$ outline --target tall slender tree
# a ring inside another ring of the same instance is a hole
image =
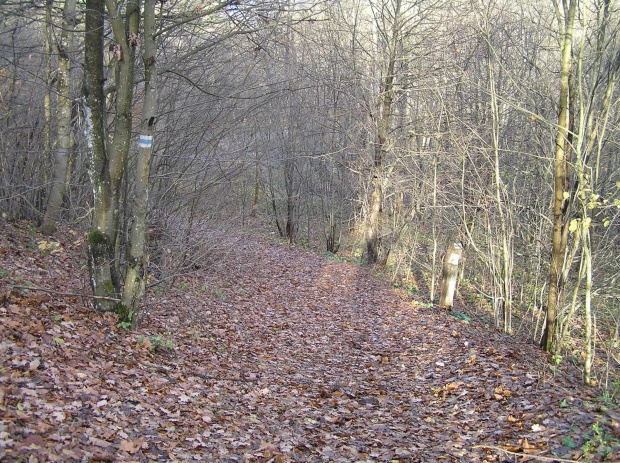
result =
[[[77,23],[76,12],[76,0],[66,0],[63,11],[63,18],[59,42],[57,43],[58,53],[57,86],[57,134],[52,179],[47,208],[40,229],[43,234],[49,235],[54,232],[62,205],[68,177],[69,163],[70,154],[73,146],[72,127],[72,108],[71,67],[74,29]]]
[[[145,82],[144,99],[141,117],[137,164],[134,174],[134,194],[132,208],[133,219],[131,223],[130,234],[126,259],[127,265],[124,290],[122,296],[122,315],[130,319],[135,328],[138,319],[137,315],[141,299],[145,292],[146,274],[148,270],[148,256],[145,252],[149,187],[149,179],[155,122],[158,102],[157,81],[157,46],[155,37],[156,29],[156,16],[155,12],[156,0],[145,0],[144,7],[144,30],[143,61],[145,73]]]
[[[549,289],[547,301],[546,324],[541,342],[541,346],[548,351],[554,351],[556,347],[556,318],[561,294],[565,281],[561,278],[565,264],[565,254],[568,236],[568,222],[571,196],[569,185],[571,164],[570,145],[570,84],[573,58],[572,57],[574,26],[578,0],[562,1],[561,19],[560,24],[562,28],[560,93],[554,166],[554,192],[552,250],[549,277]]]
[[[383,192],[385,177],[385,162],[389,147],[389,142],[388,138],[393,107],[396,64],[399,48],[402,38],[402,0],[394,0],[391,2],[380,4],[376,12],[377,27],[383,35],[387,58],[387,65],[381,78],[379,110],[376,122],[376,129],[374,145],[373,162],[371,170],[371,184],[368,215],[365,234],[367,262],[371,264],[377,263],[379,256],[380,226],[380,216],[383,205]],[[391,24],[387,30],[382,27],[386,24]]]
[[[121,288],[119,264],[116,253],[116,243],[119,227],[121,186],[131,139],[133,94],[134,87],[135,51],[138,44],[138,33],[140,14],[138,0],[130,0],[124,7],[114,0],[87,0],[86,9],[85,53],[85,111],[88,127],[87,132],[88,146],[91,166],[90,171],[94,203],[92,230],[88,236],[91,283],[95,298],[95,307],[100,310],[116,310]],[[110,19],[113,41],[110,47],[114,62],[115,79],[113,132],[109,140],[107,135],[106,104],[103,86],[105,82],[103,59],[103,39],[105,31],[105,9]]]

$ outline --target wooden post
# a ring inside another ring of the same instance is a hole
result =
[[[463,252],[462,245],[458,243],[452,243],[449,245],[444,259],[442,273],[442,280],[439,305],[443,307],[452,308],[454,295],[458,278],[458,266]]]

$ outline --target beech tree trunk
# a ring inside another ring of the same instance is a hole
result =
[[[149,179],[155,120],[158,100],[157,85],[157,78],[155,28],[156,23],[155,12],[156,0],[145,0],[144,11],[144,51],[143,58],[145,69],[145,92],[138,149],[138,156],[137,165],[134,175],[133,219],[130,232],[130,239],[126,258],[127,262],[125,284],[122,297],[121,315],[135,327],[138,319],[137,315],[142,297],[144,296],[149,262],[148,256],[145,252],[146,229],[149,187]]]
[[[128,2],[123,17],[116,1],[110,0],[105,1],[112,28],[114,42],[113,46],[116,72],[115,81],[116,86],[114,114],[113,136],[109,144],[106,132],[106,111],[103,86],[105,80],[103,62],[104,0],[87,0],[86,8],[85,55],[85,109],[87,124],[87,134],[90,163],[90,174],[93,191],[94,206],[92,226],[88,237],[91,284],[95,297],[95,309],[102,311],[117,311],[119,307],[120,281],[116,245],[119,223],[119,209],[120,187],[125,168],[131,134],[131,116],[134,82],[134,60],[139,20],[138,2],[134,0]]]
[[[104,72],[103,52],[104,16],[104,0],[86,0],[85,30],[84,96],[83,100],[85,116],[88,156],[90,160],[89,173],[93,190],[94,210],[92,229],[88,236],[88,249],[92,291],[95,296],[106,297],[115,297],[119,290],[119,278],[113,271],[115,233],[116,229],[112,213],[109,172],[107,168],[106,140],[105,101],[103,88]],[[114,310],[114,302],[104,299],[94,299],[94,305],[97,310],[104,311]]]
[[[51,111],[52,61],[52,39],[53,27],[52,18],[53,0],[46,0],[45,5],[45,24],[44,47],[45,59],[44,57],[45,79],[44,111],[43,146],[43,151],[42,172],[41,177],[43,188],[40,189],[37,195],[37,206],[42,205],[47,198],[50,166],[51,144],[51,129],[52,115]]]
[[[72,107],[70,81],[70,72],[71,66],[70,55],[73,39],[73,32],[76,22],[75,16],[76,0],[66,0],[63,13],[63,20],[60,40],[58,46],[57,101],[58,110],[57,125],[58,123],[56,146],[51,187],[47,207],[40,230],[45,235],[50,235],[54,232],[63,202],[69,171],[69,159],[73,143],[71,131]]]

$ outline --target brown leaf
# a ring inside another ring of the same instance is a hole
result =
[[[115,455],[110,452],[102,451],[98,451],[93,454],[90,461],[111,462],[115,460]]]
[[[33,445],[34,446],[43,447],[44,445],[44,440],[41,436],[37,435],[30,435],[20,443],[20,446],[24,447]]]
[[[89,443],[91,443],[91,444],[102,448],[106,448],[111,446],[111,443],[102,439],[97,438],[90,435],[89,439]]]
[[[521,444],[521,446],[524,452],[527,453],[536,453],[537,451],[536,447],[528,442],[527,438],[524,438]]]
[[[265,457],[273,457],[277,455],[281,454],[279,448],[275,445],[271,443],[262,440],[259,448],[258,451],[263,453],[264,458]]]
[[[195,270],[178,278],[189,289],[146,295],[152,309],[147,322],[134,333],[119,329],[116,314],[101,315],[83,306],[79,298],[52,298],[41,307],[42,298],[9,291],[0,305],[0,412],[6,419],[0,426],[0,460],[17,461],[28,450],[34,460],[67,461],[141,461],[214,461],[255,459],[283,463],[294,460],[373,461],[442,461],[448,456],[464,461],[492,460],[496,452],[480,449],[482,443],[533,456],[561,447],[564,437],[592,436],[592,424],[597,422],[603,437],[620,432],[620,414],[606,413],[589,399],[593,393],[559,375],[553,377],[540,373],[541,364],[549,360],[533,346],[499,335],[475,322],[464,328],[442,313],[425,309],[382,286],[365,268],[337,262],[289,246],[267,245],[262,237],[252,236],[218,256],[218,272]],[[0,268],[8,271],[0,279],[22,278],[66,293],[83,293],[82,281],[89,276],[74,265],[84,259],[86,233],[76,241],[68,228],[59,223],[62,250],[52,258],[30,244],[44,239],[3,221],[0,236]],[[147,343],[164,335],[175,345],[174,355]],[[619,448],[611,438],[609,460],[616,458]],[[24,235],[7,243],[7,235]],[[558,407],[566,397],[571,406]],[[533,442],[516,440],[526,435]],[[459,302],[468,311],[466,298]],[[66,341],[62,346],[54,338]]]
[[[141,447],[143,443],[143,440],[139,439],[135,440],[122,440],[119,447],[119,451],[126,451],[132,454],[137,452]]]
[[[129,32],[127,36],[129,45],[132,47],[137,47],[139,43],[139,40],[137,35],[133,32]]]

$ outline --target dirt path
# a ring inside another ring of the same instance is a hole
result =
[[[46,311],[32,297],[14,298],[3,311],[2,348],[11,352],[0,369],[0,414],[0,456],[12,462],[27,454],[42,461],[78,461],[84,457],[122,461],[465,461],[505,461],[507,451],[533,455],[533,462],[556,455],[570,460],[581,456],[585,445],[592,445],[590,460],[601,459],[603,441],[611,450],[612,440],[599,439],[592,427],[597,421],[603,432],[614,432],[613,421],[589,401],[588,392],[570,384],[563,376],[553,376],[537,348],[476,325],[465,324],[436,309],[425,308],[383,284],[364,267],[331,261],[319,255],[247,235],[219,258],[179,284],[177,290],[151,300],[151,312],[138,334],[117,328],[112,317],[98,317],[86,308],[55,306],[54,299],[45,302]]]

